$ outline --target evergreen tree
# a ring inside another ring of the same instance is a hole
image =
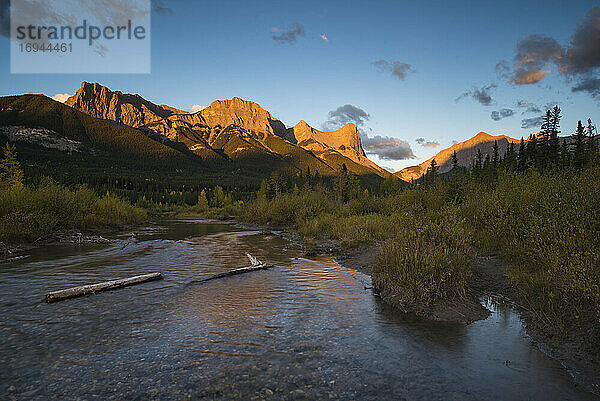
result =
[[[518,167],[517,165],[518,170],[522,172],[526,170],[527,162],[526,148],[525,145],[524,138],[522,137],[519,145],[518,156]]]
[[[338,202],[344,202],[348,200],[350,196],[349,180],[348,171],[345,163],[342,163],[341,173],[335,177],[334,182],[334,187],[336,195]]]
[[[499,166],[500,160],[498,142],[497,144],[497,140],[495,140],[494,143],[493,148],[492,165],[494,169],[497,169]]]
[[[598,157],[598,142],[596,136],[596,128],[593,124],[591,119],[588,117],[587,134],[588,135],[587,142],[587,157],[588,162],[593,162],[597,161]]]
[[[512,171],[516,170],[517,166],[517,157],[515,151],[515,147],[513,142],[510,142],[507,147],[507,148],[504,159],[504,166],[506,170]]]
[[[482,171],[483,167],[483,156],[481,152],[481,149],[479,149],[478,148],[476,157],[473,163],[472,172],[473,176],[478,177],[479,177]]]
[[[0,187],[4,188],[11,187],[21,188],[23,185],[23,172],[17,158],[16,146],[12,145],[7,142],[4,148],[3,147],[4,158],[0,163]]]
[[[563,170],[569,168],[571,163],[571,156],[568,144],[566,139],[562,139],[562,144],[560,148],[560,161],[561,167]]]
[[[581,170],[585,166],[586,162],[586,135],[585,130],[580,119],[579,119],[577,128],[575,134],[575,146],[573,154],[573,165],[576,170]]]
[[[457,173],[458,172],[459,164],[456,152],[454,149],[452,156],[452,165],[453,175]]]
[[[428,184],[434,184],[437,180],[438,175],[439,167],[434,157],[431,162],[429,168],[428,166],[427,172],[425,178],[425,182]]]
[[[534,164],[536,167],[544,169],[547,166],[549,158],[549,139],[551,134],[552,128],[552,111],[548,109],[545,115],[544,114],[543,120],[540,131],[541,131],[541,136],[534,136],[536,140],[536,150]]]
[[[537,139],[535,135],[530,135],[526,145],[526,153],[527,157],[526,164],[526,168],[535,167],[539,166],[539,161],[538,146]]]
[[[550,135],[552,123],[552,114],[551,110],[547,110],[546,114],[543,117],[541,128],[540,130],[544,139],[548,139]]]
[[[561,131],[560,130],[561,109],[556,105],[552,111],[550,130],[547,148],[546,157],[547,155],[546,165],[550,167],[557,167],[559,160],[559,142],[558,135]]]

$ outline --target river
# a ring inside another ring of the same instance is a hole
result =
[[[516,314],[509,305],[490,303],[493,313],[485,320],[465,326],[427,322],[396,313],[378,299],[368,287],[370,277],[339,265],[331,257],[302,258],[300,246],[276,234],[249,230],[233,223],[183,219],[161,222],[135,232],[115,235],[111,244],[63,245],[49,246],[28,251],[24,259],[0,265],[0,399],[273,399],[424,400],[536,400],[561,399],[580,400],[597,399],[574,384],[565,369],[533,346]],[[42,303],[45,292],[156,271],[162,272],[164,280],[50,304]],[[192,280],[248,264],[245,252],[276,265],[271,269],[190,285]]]

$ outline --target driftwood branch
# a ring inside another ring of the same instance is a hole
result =
[[[241,274],[254,271],[261,270],[269,268],[274,267],[274,265],[269,265],[260,261],[251,255],[246,253],[252,264],[251,266],[235,269],[220,273],[216,274],[190,282],[189,284],[194,284],[201,283],[212,280],[225,277]]]
[[[86,285],[48,293],[45,297],[45,302],[53,302],[100,292],[150,281],[162,279],[161,273],[150,273],[152,274],[141,275],[133,277],[116,280],[90,285]]]

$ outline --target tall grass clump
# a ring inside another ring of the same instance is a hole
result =
[[[475,254],[469,233],[465,229],[464,221],[455,215],[453,210],[448,210],[448,214],[443,218],[436,220],[413,220],[411,226],[405,226],[393,237],[384,243],[372,272],[373,286],[379,290],[383,298],[405,310],[417,311],[422,308],[429,308],[442,301],[459,299],[465,296],[465,286],[471,274]]]

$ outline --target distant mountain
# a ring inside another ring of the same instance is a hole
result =
[[[385,178],[391,174],[367,158],[361,143],[360,132],[354,124],[350,123],[335,131],[324,132],[315,129],[310,126],[302,119],[291,131],[293,135],[292,140],[297,144],[305,149],[309,150],[323,158],[327,159],[329,153],[336,152],[348,158],[356,163],[376,171]]]
[[[67,100],[66,104],[76,109],[98,118],[109,120],[143,130],[158,141],[165,140],[183,144],[205,162],[209,162],[220,159],[241,161],[250,159],[255,164],[260,162],[269,163],[276,159],[283,161],[298,170],[305,171],[309,168],[324,175],[332,175],[341,170],[344,163],[350,172],[360,175],[377,175],[385,177],[390,174],[368,159],[363,151],[358,130],[352,125],[327,133],[316,131],[303,122],[293,128],[289,128],[256,103],[235,97],[229,100],[218,100],[196,113],[189,113],[166,106],[159,106],[139,96],[111,90],[99,84],[84,82],[75,95]],[[314,146],[317,141],[321,146]]]
[[[494,142],[497,141],[499,149],[499,153],[502,157],[507,149],[509,143],[519,143],[519,140],[504,135],[494,136],[490,135],[484,132],[479,132],[476,136],[466,141],[454,145],[441,151],[433,157],[418,165],[405,168],[395,173],[395,176],[405,181],[409,182],[417,179],[427,172],[427,169],[430,165],[433,158],[439,166],[439,172],[444,173],[449,172],[452,168],[452,154],[456,151],[459,166],[469,168],[472,162],[475,158],[479,149],[483,155],[492,154],[493,150]]]

